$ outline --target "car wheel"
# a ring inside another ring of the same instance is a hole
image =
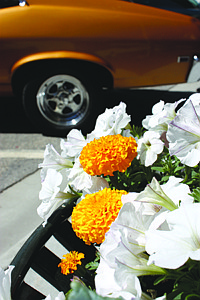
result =
[[[45,76],[39,79],[33,80],[27,83],[23,90],[23,103],[25,111],[34,124],[38,126],[43,133],[54,134],[63,136],[70,130],[73,128],[82,128],[87,125],[89,116],[90,117],[92,110],[93,93],[91,88],[75,76],[62,74],[57,74],[55,75]]]

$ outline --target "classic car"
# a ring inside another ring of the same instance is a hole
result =
[[[98,104],[103,100],[98,98],[101,90],[173,84],[199,80],[200,28],[200,12],[199,3],[194,0],[89,0],[29,0],[25,1],[7,0],[0,0],[0,96],[14,94],[18,100],[23,102],[24,109],[31,121],[43,131],[58,134],[66,133],[73,128],[83,128],[87,124],[91,122],[94,112],[98,113]]]

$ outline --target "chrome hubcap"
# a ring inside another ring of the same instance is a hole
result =
[[[37,100],[37,105],[41,114],[42,114],[44,118],[55,125],[62,127],[68,127],[76,125],[82,121],[85,117],[88,111],[89,107],[89,96],[85,88],[79,80],[72,76],[68,75],[57,75],[50,78],[43,82],[38,91],[36,96]]]

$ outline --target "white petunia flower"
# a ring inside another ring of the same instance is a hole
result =
[[[178,208],[179,202],[186,203],[191,203],[193,202],[193,198],[187,194],[191,192],[190,191],[189,187],[185,184],[181,183],[182,179],[171,176],[168,181],[168,182],[162,185],[160,185],[156,179],[157,178],[153,178],[150,184],[148,184],[144,190],[136,197],[136,201],[138,201],[155,204],[156,205],[162,206],[168,209],[169,210],[173,210],[177,208]]]
[[[155,230],[149,230],[146,234],[146,250],[150,255],[148,264],[154,264],[161,267],[171,269],[175,269],[181,266],[190,258],[193,260],[200,260],[200,203],[192,203],[194,204],[182,205],[177,209],[171,212],[166,215],[166,220],[169,226],[169,231]]]
[[[100,247],[100,251],[101,257],[100,262],[95,279],[96,291],[103,296],[107,296],[111,290],[112,295],[120,295],[124,298],[124,293],[130,293],[125,296],[125,299],[132,299],[131,296],[135,299],[134,297],[139,297],[143,298],[137,276],[146,275],[165,274],[165,270],[156,266],[148,266],[148,257],[143,253],[145,250],[145,234],[157,214],[156,210],[154,213],[146,215],[145,210],[146,212],[145,204],[133,201],[134,202],[128,203],[128,202],[123,205],[116,220],[112,223],[110,228],[106,235],[105,240]],[[109,276],[112,280],[108,280]]]
[[[183,108],[191,101],[193,105],[194,106],[196,111],[199,116],[200,114],[200,93],[195,93],[191,95],[190,96],[183,106]],[[181,107],[180,109],[182,109]]]
[[[83,193],[87,191],[87,193],[92,193],[100,190],[106,187],[109,187],[109,185],[107,181],[103,178],[102,177],[92,176],[88,174],[84,171],[82,166],[79,161],[79,158],[77,158],[73,167],[73,168],[68,171],[68,182],[71,186],[77,190],[81,190],[84,192]]]
[[[169,149],[170,155],[176,155],[180,160],[183,164],[192,167],[198,164],[200,160],[200,115],[198,115],[194,105],[191,100],[187,104],[182,107],[173,121],[169,124],[169,128],[167,134],[167,139],[169,142]]]
[[[40,192],[39,193],[39,199],[41,200],[50,199],[50,200],[54,199],[56,195],[60,190],[60,188],[59,187],[62,182],[62,174],[53,169],[49,169],[48,168],[47,173],[45,180],[42,183],[42,187]]]
[[[87,138],[89,138],[89,140],[93,140],[94,138],[98,139],[102,136],[112,135],[121,134],[122,130],[123,129],[127,126],[131,119],[129,115],[126,112],[126,104],[122,102],[119,103],[121,104],[110,109],[106,109],[104,113],[98,116],[97,120],[96,121],[95,129],[89,134],[88,134]]]
[[[122,299],[128,300],[137,299],[141,299],[142,292],[139,279],[133,274],[129,274],[129,276],[121,276],[120,281],[117,282],[116,278],[115,277],[115,269],[111,268],[103,258],[102,259],[101,257],[99,266],[97,269],[97,273],[95,277],[95,287],[97,294],[102,296],[105,297],[107,296],[115,298],[120,296],[124,298]]]
[[[148,115],[142,122],[143,127],[148,130],[151,130],[159,132],[160,136],[163,132],[166,132],[168,128],[168,124],[173,120],[176,115],[176,114],[175,110],[180,103],[186,100],[184,99],[179,99],[181,100],[174,102],[176,103],[167,103],[165,104],[162,100],[153,106],[152,111],[152,115]]]
[[[92,176],[91,176],[84,171],[82,166],[80,163],[79,158],[76,158],[72,169],[68,170],[67,175],[68,179],[68,183],[74,188],[77,190],[81,190],[85,188],[90,188],[92,185]]]
[[[47,171],[49,168],[54,169],[58,171],[60,171],[63,169],[68,168],[72,168],[73,165],[71,161],[70,160],[63,157],[56,151],[52,145],[48,144],[45,149],[44,154],[44,159],[43,163],[39,164],[38,167],[41,168],[42,168],[41,173],[42,182],[45,178],[47,173]]]
[[[102,256],[107,259],[112,267],[116,267],[116,260],[126,263],[130,266],[134,266],[139,264],[143,265],[143,259],[139,255],[145,251],[145,233],[149,228],[154,220],[161,212],[153,209],[149,214],[149,204],[133,201],[135,202],[125,203],[121,209],[117,218],[111,225],[110,229],[107,234],[105,241],[100,247],[100,252]],[[135,273],[140,276],[139,269],[137,269]],[[109,248],[110,254],[108,251]]]
[[[70,157],[74,160],[75,158],[79,156],[84,146],[86,146],[87,142],[88,142],[82,134],[80,130],[74,129],[73,129],[68,133],[66,141],[63,139],[61,139],[60,148],[61,146],[62,151],[61,155],[63,156],[61,157],[66,157],[66,158]]]
[[[161,185],[161,187],[165,194],[173,201],[176,206],[179,206],[181,200],[181,204],[189,204],[193,203],[194,200],[192,196],[190,196],[191,192],[189,186],[186,184],[182,183],[183,178],[179,178],[174,176],[170,176],[168,180],[165,184]]]
[[[84,188],[83,191],[83,196],[84,198],[86,194],[90,194],[95,193],[99,191],[104,189],[105,188],[109,188],[109,185],[106,179],[102,177],[96,176],[92,176],[92,184],[90,188]]]
[[[53,169],[48,169],[46,177],[42,185],[41,191],[39,193],[39,199],[43,201],[42,202],[37,209],[37,212],[39,216],[45,220],[44,225],[46,224],[47,220],[50,216],[61,204],[61,203],[70,198],[74,196],[70,193],[60,192],[60,186],[62,182],[62,174]]]
[[[59,292],[58,294],[59,295],[55,297],[55,300],[65,300],[66,299],[64,293],[63,292]],[[51,296],[52,295],[48,295],[44,300],[53,300]]]
[[[115,280],[114,275],[115,269],[110,267],[106,262],[105,260],[101,258],[101,260],[99,266],[97,270],[97,275],[95,276],[95,280],[96,292],[103,297],[119,291],[122,289],[120,287]]]
[[[159,154],[163,151],[164,145],[160,138],[160,134],[157,132],[152,131],[148,131],[144,133],[143,137],[138,140],[138,146],[137,150],[138,154],[138,157],[143,165],[147,166],[146,167],[151,165],[157,160],[158,154]]]
[[[11,300],[11,273],[14,267],[15,266],[9,266],[7,270],[4,271],[1,267],[0,270],[0,300]]]

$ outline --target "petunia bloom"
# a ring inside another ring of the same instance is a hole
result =
[[[111,135],[103,137],[97,140],[95,139],[84,147],[79,158],[80,162],[83,167],[84,171],[91,175],[108,175],[113,176],[113,172],[117,171],[124,172],[131,164],[132,160],[136,157],[137,153],[137,143],[133,137],[124,137],[119,134],[117,135]]]
[[[161,267],[170,269],[174,269],[178,268],[184,264],[189,258],[200,261],[200,217],[199,219],[200,211],[200,203],[192,203],[194,204],[182,205],[177,209],[171,212],[166,215],[166,221],[169,226],[169,231],[159,230],[150,230],[146,232],[146,250],[150,255],[148,265],[154,264]]]
[[[140,159],[141,163],[146,166],[146,167],[151,165],[157,160],[158,154],[159,154],[163,151],[164,145],[160,138],[160,134],[158,132],[150,131],[146,131],[143,136],[138,141],[138,146],[137,150],[138,154],[138,159]]]
[[[39,199],[43,201],[42,202],[38,209],[37,208],[38,215],[46,221],[53,211],[58,207],[58,204],[61,200],[56,198],[60,190],[60,186],[62,182],[62,177],[61,173],[53,169],[47,169],[47,174],[45,179],[42,183],[42,187],[39,193]]]
[[[154,214],[149,215],[145,207],[147,204],[135,202],[133,203],[128,203],[124,204],[120,211],[118,216],[111,226],[106,236],[105,241],[101,244],[100,249],[101,256],[106,260],[111,267],[115,268],[120,264],[125,265],[133,270],[132,271],[136,276],[151,274],[156,270],[152,269],[147,266],[147,259],[143,252],[145,251],[145,233],[150,227],[152,222],[159,213],[159,212],[154,211]],[[159,272],[163,273],[163,270],[159,270]]]
[[[191,203],[193,202],[193,198],[189,195],[190,191],[189,187],[185,184],[181,183],[182,179],[171,176],[168,181],[168,182],[162,185],[160,185],[156,179],[157,178],[153,178],[150,184],[148,184],[144,190],[136,197],[136,201],[138,201],[155,204],[156,205],[162,206],[171,211],[177,208],[178,208],[179,204],[180,201],[186,203]]]
[[[45,179],[42,183],[42,187],[40,193],[39,192],[39,197],[41,200],[46,199],[50,199],[50,200],[54,199],[56,195],[59,191],[60,189],[59,187],[62,182],[62,174],[53,169],[48,169],[46,178]]]
[[[152,115],[148,115],[142,122],[142,124],[145,129],[154,131],[159,132],[160,135],[168,130],[168,124],[175,118],[176,114],[175,110],[180,103],[186,100],[184,99],[179,99],[181,100],[174,102],[176,103],[167,103],[165,104],[162,100],[153,106],[152,111]]]
[[[82,134],[80,130],[74,129],[73,129],[68,133],[66,141],[63,139],[61,139],[61,143],[60,144],[62,152],[61,155],[63,157],[70,157],[74,160],[75,158],[79,156],[82,149],[87,143],[88,142]]]
[[[186,101],[182,107],[184,108],[188,103],[188,102],[192,102],[193,106],[194,106],[196,111],[199,116],[200,114],[200,93],[195,93],[191,95],[190,96]],[[181,110],[183,109],[181,108],[180,108]],[[179,110],[178,111],[179,113]]]
[[[95,192],[109,186],[108,182],[103,178],[102,177],[92,176],[85,172],[81,164],[80,163],[79,158],[77,158],[74,163],[73,168],[69,169],[67,173],[68,184],[77,190],[82,190],[83,193],[87,191],[90,193]]]
[[[153,214],[149,215],[145,208],[146,204],[133,201],[133,203],[125,203],[122,207],[116,219],[112,224],[106,235],[105,241],[101,244],[100,249],[101,258],[95,279],[95,284],[97,293],[103,296],[109,295],[110,292],[112,296],[117,294],[123,296],[126,291],[126,299],[131,299],[138,296],[142,298],[140,285],[137,276],[148,275],[165,274],[165,270],[154,265],[152,266],[148,266],[148,256],[145,255],[145,233],[149,228],[150,224],[157,214],[155,210]]]
[[[194,105],[191,100],[187,104],[182,107],[173,121],[169,124],[169,128],[167,134],[167,139],[169,142],[169,149],[170,155],[176,155],[180,160],[183,164],[192,167],[198,164],[200,160],[200,115],[198,115]]]
[[[37,209],[37,212],[39,216],[45,220],[44,225],[46,224],[47,220],[50,216],[62,202],[73,197],[74,195],[70,193],[60,192],[60,186],[62,182],[62,176],[60,172],[58,172],[54,169],[48,169],[46,177],[42,185],[41,191],[39,193],[39,198],[42,202]]]
[[[129,115],[126,112],[126,104],[122,102],[119,103],[121,104],[110,109],[106,109],[104,113],[98,116],[97,120],[96,121],[95,129],[89,134],[86,136],[91,140],[95,139],[94,138],[98,139],[102,136],[113,135],[121,134],[122,130],[123,129],[128,125],[131,119]]]
[[[11,300],[11,273],[14,267],[15,266],[9,266],[7,270],[4,271],[1,267],[0,270],[0,300]]]
[[[63,157],[58,153],[52,145],[48,144],[45,149],[44,154],[44,161],[37,166],[40,168],[42,168],[41,173],[41,177],[42,181],[45,179],[47,172],[48,169],[54,169],[57,171],[61,171],[62,169],[71,168],[74,166],[70,160]]]
[[[96,243],[99,244],[103,242],[105,238],[105,234],[109,229],[109,228],[112,223],[116,218],[122,205],[121,198],[122,195],[127,193],[126,191],[118,190],[113,190],[106,188],[94,194],[87,194],[81,202],[77,204],[72,213],[72,227],[78,237],[82,239],[86,244]]]
[[[98,295],[105,297],[111,297],[115,298],[120,296],[123,297],[119,299],[131,300],[134,299],[141,300],[142,292],[139,279],[133,273],[129,272],[129,274],[126,274],[122,273],[119,281],[116,280],[115,275],[115,269],[110,267],[108,263],[102,258],[101,258],[99,266],[97,270],[97,274],[95,277],[95,288]],[[150,298],[145,298],[150,300]]]

